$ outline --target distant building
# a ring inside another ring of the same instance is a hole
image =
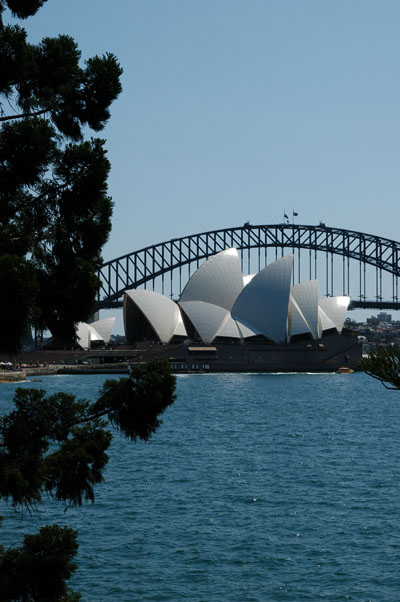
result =
[[[374,316],[369,317],[371,318],[367,318],[367,324],[372,325],[376,325],[382,323],[391,323],[392,321],[392,315],[384,312],[380,312],[376,317]]]
[[[383,322],[387,323],[391,323],[392,321],[392,315],[384,312],[382,312],[377,315],[377,319],[379,323]]]

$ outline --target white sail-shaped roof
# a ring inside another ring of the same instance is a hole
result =
[[[111,317],[100,320],[91,323],[90,326],[95,329],[105,343],[109,343],[110,339],[116,318],[115,317]]]
[[[169,298],[156,292],[139,289],[127,291],[124,297],[124,317],[126,338],[129,343],[141,340],[159,340],[166,343],[170,342],[174,335],[192,336],[193,328],[204,343],[210,343],[217,337],[245,339],[261,335],[277,343],[293,340],[296,335],[310,334],[315,340],[331,329],[341,333],[349,302],[349,296],[331,297],[318,300],[317,280],[309,281],[291,287],[294,255],[285,256],[270,264],[256,274],[242,275],[237,249],[228,249],[213,256],[198,269],[184,288],[178,305]],[[89,348],[91,343],[96,340],[108,341],[111,333],[113,318],[94,323],[78,325],[78,338],[82,346]]]
[[[317,280],[311,280],[306,282],[295,285],[291,287],[291,298],[296,302],[297,306],[306,322],[308,326],[308,330],[306,332],[310,331],[314,339],[318,339],[318,284]],[[301,334],[292,332],[291,334]]]
[[[333,297],[327,297],[319,299],[319,306],[334,325],[339,333],[341,333],[349,304],[350,302],[350,296],[335,296]]]
[[[263,333],[259,330],[251,329],[246,326],[239,321],[236,321],[240,334],[243,339],[255,336],[257,335],[261,335]]]
[[[157,292],[140,289],[132,289],[125,292],[124,299],[124,311],[125,331],[129,331],[129,321],[134,319],[137,320],[137,315],[136,311],[133,319],[133,310],[131,313],[130,301],[139,309],[144,319],[146,319],[161,342],[168,343],[174,334],[178,323],[179,315],[179,309],[176,303],[169,298]]]
[[[197,332],[201,339],[205,343],[211,343],[230,315],[228,311],[220,306],[200,301],[179,302],[182,310],[187,316]]]
[[[76,338],[78,345],[84,349],[89,349],[91,340],[89,326],[88,324],[83,322],[79,322],[77,325]]]
[[[336,328],[334,323],[330,320],[320,306],[318,309],[318,334],[319,338],[321,337],[324,331],[334,329]]]
[[[187,334],[179,307],[178,308],[179,312],[177,324],[174,333],[174,335],[183,336],[187,336]]]
[[[293,264],[293,255],[288,255],[268,265],[255,276],[243,290],[237,299],[232,309],[232,317],[239,321],[252,330],[261,332],[266,337],[278,343],[285,342],[291,279]]]
[[[103,337],[102,337],[92,325],[93,324],[88,324],[89,335],[90,339],[90,343],[97,341],[104,341]]]
[[[253,279],[256,274],[246,274],[248,275],[243,275],[243,286],[247,286],[252,279]]]
[[[77,340],[78,345],[84,349],[90,349],[92,343],[97,341],[100,342],[108,342],[109,338],[105,340],[103,332],[100,332],[94,327],[100,323],[100,329],[104,330],[105,326],[101,323],[107,321],[111,321],[111,329],[114,322],[116,318],[107,318],[109,319],[97,321],[89,324],[84,322],[79,322],[77,325],[76,342]]]
[[[311,333],[310,329],[304,316],[295,300],[291,294],[290,299],[288,317],[288,333],[290,338],[296,335]]]
[[[230,248],[219,253],[209,259],[194,273],[181,294],[180,302],[200,301],[219,306],[230,311],[243,286],[243,280],[239,257],[236,249]]]
[[[237,323],[233,319],[229,313],[227,320],[226,319],[218,331],[216,336],[234,338],[240,339],[242,336],[238,328]]]

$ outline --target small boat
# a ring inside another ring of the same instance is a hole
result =
[[[341,374],[345,374],[354,373],[354,370],[346,366],[341,366],[337,371],[337,373]]]

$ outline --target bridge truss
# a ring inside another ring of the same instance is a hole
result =
[[[295,258],[295,267],[293,275],[293,283],[317,277],[325,295],[348,294],[352,297],[351,308],[400,309],[398,279],[400,275],[400,243],[395,241],[360,232],[328,227],[321,223],[317,226],[288,224],[260,225],[246,224],[240,227],[212,231],[191,235],[150,246],[104,263],[98,273],[101,283],[98,299],[98,308],[108,308],[121,306],[124,291],[131,288],[146,287],[177,298],[190,276],[204,260],[227,248],[236,247],[239,252],[244,273],[255,273],[275,259],[292,252]]]

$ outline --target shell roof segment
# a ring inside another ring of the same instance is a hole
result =
[[[289,304],[288,323],[288,332],[290,338],[296,335],[310,333],[310,329],[304,316],[294,298],[291,295]]]
[[[230,311],[237,297],[243,288],[243,279],[239,257],[236,248],[231,248],[217,254],[206,261],[193,275],[185,287],[180,297],[180,302],[200,301],[221,307]]]
[[[125,292],[124,304],[125,324],[126,332],[128,328],[128,322],[131,318],[129,308],[129,302],[133,302],[137,306],[156,334],[162,342],[168,343],[173,336],[178,326],[179,314],[179,309],[176,303],[164,295],[156,292],[140,289],[133,289]]]
[[[168,297],[154,291],[135,289],[125,292],[124,305],[124,317],[127,340],[142,340],[158,338],[162,342],[169,343],[174,335],[199,337],[206,345],[219,336],[234,339],[244,339],[260,335],[277,343],[285,343],[297,335],[311,335],[315,340],[331,329],[341,332],[350,298],[344,296],[319,299],[317,281],[313,280],[291,286],[294,259],[294,255],[287,255],[273,262],[256,274],[242,275],[237,250],[232,248],[221,252],[210,258],[196,271],[183,290],[178,305]],[[82,328],[82,339],[89,340],[97,335]],[[99,322],[102,338],[106,338]]]
[[[228,314],[228,318],[224,321],[217,334],[218,337],[226,337],[235,339],[239,339],[243,338],[241,334],[237,324],[230,314]]]
[[[89,325],[84,322],[79,322],[77,325],[76,339],[78,344],[84,349],[90,349],[91,339]]]
[[[333,297],[324,297],[319,300],[319,306],[334,325],[339,333],[341,333],[349,304],[350,302],[350,296],[335,296]]]
[[[186,315],[204,343],[211,343],[230,316],[230,313],[225,309],[219,306],[201,301],[188,301],[179,303],[182,310]]]
[[[323,308],[319,307],[318,312],[318,334],[319,338],[322,336],[323,332],[327,330],[334,329],[335,325],[326,314],[322,309]]]
[[[92,343],[97,341],[100,342],[108,343],[110,339],[116,317],[112,317],[101,320],[95,321],[91,323],[79,322],[77,325],[76,341],[83,349],[90,349]]]
[[[101,320],[96,321],[90,324],[97,332],[101,337],[101,338],[105,343],[109,343],[112,332],[116,318],[115,317],[106,318]]]
[[[248,275],[243,275],[243,285],[246,286],[249,284],[256,274],[246,274]]]
[[[290,293],[292,299],[296,302],[297,306],[301,313],[308,327],[307,331],[291,332],[292,335],[301,333],[302,332],[311,332],[314,339],[318,339],[318,284],[317,280],[311,280],[292,286]]]
[[[266,267],[257,274],[242,291],[238,297],[232,309],[232,315],[234,319],[239,321],[252,330],[261,332],[266,337],[278,343],[284,343],[286,339],[286,334],[290,289],[294,256],[289,255],[279,259]]]
[[[261,330],[251,329],[239,321],[235,321],[241,334],[241,338],[245,339],[248,338],[263,334],[259,331]]]
[[[178,319],[176,327],[174,333],[174,335],[183,336],[187,336],[187,334],[184,323],[183,322],[182,316],[180,310],[179,312]]]

